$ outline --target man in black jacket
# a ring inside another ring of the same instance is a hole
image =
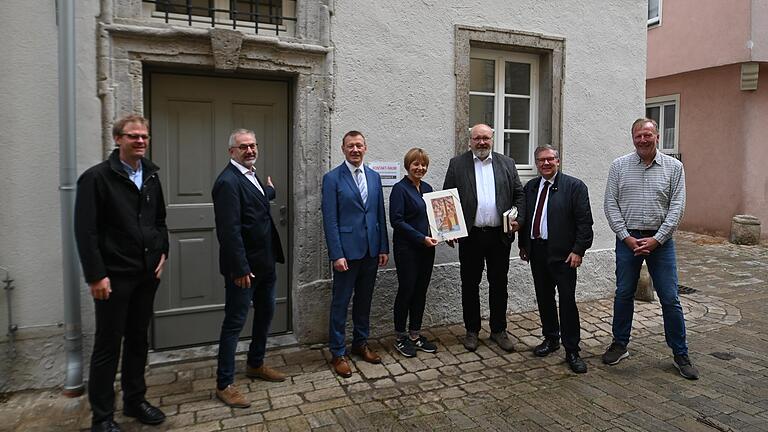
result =
[[[593,224],[587,186],[580,180],[559,172],[559,153],[549,145],[536,148],[534,156],[540,177],[531,180],[524,186],[525,198],[524,210],[525,222],[519,238],[520,257],[525,261],[530,261],[543,331],[544,341],[534,349],[534,355],[543,357],[559,349],[561,336],[566,352],[566,361],[575,373],[585,373],[587,369],[586,363],[579,357],[580,325],[578,311],[575,300],[576,270],[581,264],[585,252],[593,243]],[[558,290],[560,306],[560,321],[558,326],[558,316],[555,298],[555,286]]]
[[[145,400],[146,387],[144,375],[148,349],[148,327],[153,311],[153,301],[168,253],[165,203],[156,165],[145,158],[149,143],[148,120],[132,114],[116,121],[113,128],[113,138],[117,147],[107,160],[88,169],[79,177],[75,211],[75,234],[83,271],[95,303],[96,330],[89,379],[89,399],[92,409],[92,431],[120,431],[113,419],[115,394],[114,383],[122,345],[122,360],[121,379],[124,414],[147,424],[158,424],[164,421],[166,415]]]

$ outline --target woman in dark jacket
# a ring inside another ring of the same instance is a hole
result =
[[[433,191],[432,186],[421,180],[428,170],[429,158],[425,151],[419,148],[413,148],[406,153],[403,161],[408,174],[393,186],[390,196],[390,222],[394,230],[393,239],[393,248],[398,280],[398,289],[394,307],[394,320],[397,337],[395,348],[406,357],[414,357],[417,350],[432,353],[436,352],[437,346],[420,334],[427,290],[431,277],[435,254],[435,247],[438,241],[430,236],[430,231],[423,194]],[[406,332],[406,322],[410,316],[410,322]]]

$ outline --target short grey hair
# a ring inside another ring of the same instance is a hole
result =
[[[236,146],[235,141],[236,136],[241,135],[248,134],[246,135],[251,135],[255,138],[255,132],[251,130],[243,128],[240,128],[233,131],[232,132],[229,137],[228,142],[228,148],[231,148]]]
[[[559,151],[552,146],[548,144],[537,147],[535,150],[534,155],[534,159],[538,159],[538,156],[541,152],[549,150],[553,151],[555,154],[555,158],[560,159],[559,152]]]

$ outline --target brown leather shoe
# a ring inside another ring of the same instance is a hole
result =
[[[255,368],[248,366],[246,368],[246,376],[250,378],[256,378],[272,382],[282,382],[286,380],[286,376],[282,373],[263,364],[262,366]]]
[[[229,386],[222,390],[217,388],[216,393],[217,398],[219,399],[227,405],[234,408],[246,408],[251,406],[251,404],[233,385],[229,385]]]
[[[347,378],[352,376],[352,372],[348,362],[344,356],[340,356],[336,357],[333,357],[331,363],[336,373],[340,376]]]
[[[377,364],[381,363],[381,359],[379,355],[375,352],[369,348],[367,344],[365,344],[360,346],[352,348],[352,353],[358,355],[365,361],[369,363]]]

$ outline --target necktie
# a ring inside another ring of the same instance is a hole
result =
[[[357,168],[355,172],[356,181],[363,203],[366,204],[368,194],[366,185],[363,179],[363,175],[361,169]]]
[[[546,180],[539,196],[538,202],[534,219],[533,230],[533,238],[537,239],[541,236],[540,230],[541,220],[543,211],[544,203],[545,203],[549,186],[549,182]]]

